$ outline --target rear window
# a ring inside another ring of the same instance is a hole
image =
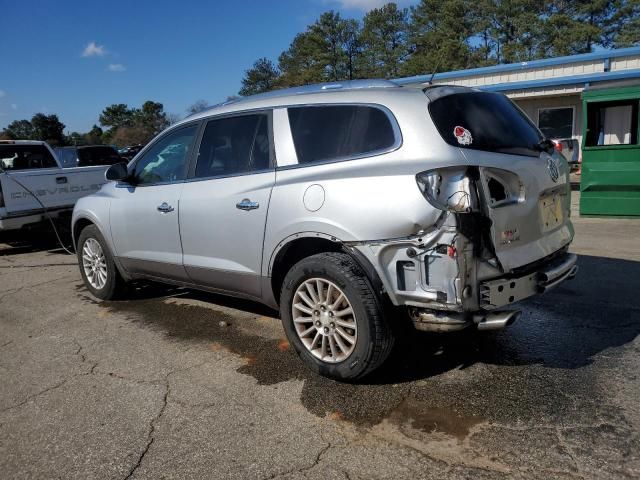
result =
[[[64,147],[60,148],[57,148],[54,150],[63,168],[73,167],[77,166],[77,151],[75,147]]]
[[[0,164],[3,170],[19,170],[45,168],[57,168],[57,163],[47,148],[42,145],[0,145]]]
[[[306,106],[288,108],[289,120],[299,164],[304,164],[327,161],[337,160],[379,152],[393,147],[396,142],[393,127],[387,114],[379,108],[368,106]]]
[[[442,96],[429,103],[429,111],[439,133],[447,143],[459,147],[500,153],[535,156],[540,155],[539,143],[543,140],[543,136],[527,116],[506,97],[500,94],[484,92],[466,92]]]

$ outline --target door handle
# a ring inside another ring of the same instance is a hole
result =
[[[252,210],[259,208],[259,203],[257,202],[253,202],[250,200],[245,198],[240,202],[236,204],[236,208],[247,211]]]
[[[68,180],[67,177],[63,176],[61,177],[56,177],[56,183],[59,184],[66,184]]]
[[[162,213],[168,213],[174,211],[174,208],[170,205],[165,202],[164,202],[156,208],[156,209]]]

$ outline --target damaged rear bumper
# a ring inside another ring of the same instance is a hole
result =
[[[398,306],[409,307],[409,312],[416,329],[435,332],[455,331],[474,326],[481,330],[493,330],[504,328],[514,322],[520,312],[501,308],[546,291],[573,277],[577,274],[577,256],[566,251],[566,246],[553,254],[534,263],[504,274],[497,267],[491,267],[473,255],[473,246],[453,229],[443,228],[424,236],[376,242],[366,242],[350,245],[368,259],[378,275],[392,303]]]
[[[480,308],[487,310],[492,310],[527,298],[533,295],[548,291],[566,280],[575,277],[578,269],[577,263],[577,255],[568,253],[563,256],[553,260],[547,264],[525,274],[504,277],[483,282],[479,284],[480,298]]]

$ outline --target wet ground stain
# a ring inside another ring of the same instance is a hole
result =
[[[413,428],[428,434],[441,433],[457,438],[458,440],[462,440],[468,436],[471,429],[476,425],[482,423],[484,419],[478,416],[467,416],[459,414],[451,409],[437,408],[425,409],[424,403],[411,396],[409,396],[402,401],[395,410],[391,412],[387,419],[390,422],[401,426],[408,424]]]
[[[238,373],[252,376],[261,385],[271,385],[292,380],[304,381],[300,399],[305,408],[317,416],[348,422],[360,427],[371,427],[385,420],[428,433],[439,432],[461,440],[480,422],[511,424],[563,421],[600,415],[606,407],[606,392],[601,392],[589,367],[599,352],[631,342],[640,332],[640,324],[636,320],[640,305],[598,304],[597,300],[607,287],[593,280],[588,270],[602,267],[602,259],[587,262],[581,257],[584,278],[532,302],[521,304],[526,313],[521,320],[504,332],[493,334],[464,333],[453,335],[431,335],[418,332],[403,338],[385,366],[364,384],[354,385],[335,382],[319,376],[307,369],[284,338],[271,339],[247,333],[251,328],[239,328],[237,322],[265,322],[265,316],[274,316],[273,312],[259,305],[218,296],[165,287],[141,288],[134,296],[134,300],[115,302],[96,302],[108,311],[125,315],[129,320],[163,332],[174,341],[203,342],[214,351],[225,350],[244,359]],[[180,304],[167,300],[167,296],[182,296],[208,302],[211,306]],[[619,260],[607,260],[607,268],[639,273],[636,266],[625,265]],[[241,319],[218,309],[217,304],[242,310]],[[624,285],[629,291],[640,286],[640,274]],[[92,301],[84,291],[77,294],[86,301]],[[613,283],[611,288],[619,288],[621,284]]]

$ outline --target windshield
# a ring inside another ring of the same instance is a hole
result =
[[[544,137],[526,115],[505,96],[501,94],[485,92],[465,92],[442,96],[428,103],[430,114],[442,138],[449,144],[464,148],[519,155],[539,156],[542,149],[540,144]]]

